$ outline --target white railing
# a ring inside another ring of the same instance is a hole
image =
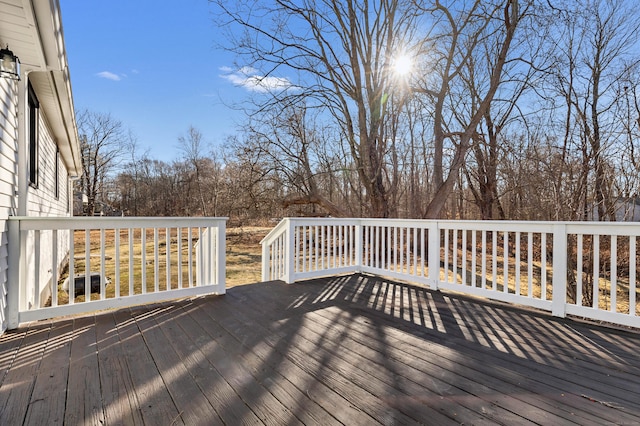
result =
[[[104,218],[82,217],[60,218],[12,217],[9,220],[9,284],[7,306],[8,328],[14,328],[24,322],[80,313],[202,294],[225,294],[225,246],[226,218]]]
[[[303,279],[344,273],[363,272],[424,284],[433,289],[444,289],[547,310],[556,316],[571,315],[640,328],[640,302],[636,296],[640,290],[636,272],[638,264],[637,241],[640,236],[640,224],[591,222],[446,221],[377,219],[285,219],[262,240],[263,260],[263,281],[280,280],[290,283]]]

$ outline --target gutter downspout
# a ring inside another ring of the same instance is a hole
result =
[[[27,91],[29,75],[31,71],[23,70],[20,81],[18,83],[18,168],[17,172],[18,176],[18,201],[17,216],[27,216],[27,209],[29,189],[29,185],[28,178],[29,174],[28,147],[28,137],[27,112],[28,106]]]

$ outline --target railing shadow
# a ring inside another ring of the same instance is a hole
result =
[[[33,376],[13,375],[9,364],[0,392],[19,382],[38,396],[39,383],[55,370],[49,363],[50,344],[63,348],[58,354],[81,354],[68,369],[60,369],[74,383],[86,373],[87,366],[96,365],[100,372],[87,375],[99,391],[92,415],[109,423],[130,419],[152,424],[168,420],[178,423],[369,424],[405,424],[429,420],[437,424],[482,418],[495,423],[535,418],[551,406],[583,407],[586,396],[612,405],[592,404],[588,416],[609,411],[623,422],[640,416],[638,400],[640,335],[554,317],[543,313],[361,274],[305,281],[291,286],[278,281],[231,287],[224,297],[202,297],[114,311],[79,320],[64,320],[33,328],[32,336],[7,333],[0,342],[0,359],[24,360]],[[68,411],[66,419],[73,419],[75,405],[68,403],[88,394],[85,389],[68,388],[66,392],[48,393],[47,398]],[[22,407],[5,407],[0,416],[24,410],[21,419],[41,403],[26,399]],[[521,401],[523,413],[515,414],[494,401]],[[512,396],[513,389],[527,390],[525,394]],[[611,398],[614,389],[623,396]],[[492,411],[482,411],[491,402]]]
[[[373,318],[386,319],[388,326],[419,334],[429,333],[435,337],[438,333],[446,335],[447,339],[459,338],[507,353],[537,361],[536,348],[541,347],[547,352],[574,356],[577,350],[592,355],[605,355],[604,359],[615,360],[632,368],[640,368],[634,360],[639,343],[628,345],[640,336],[632,330],[628,337],[624,331],[599,326],[594,323],[584,323],[568,319],[556,318],[547,313],[459,294],[433,291],[423,287],[367,275],[355,274],[350,276],[311,280],[299,284],[305,287],[315,283],[314,288],[302,293],[288,305],[288,310],[303,311],[313,311],[335,305],[369,315],[377,314]],[[598,350],[591,349],[596,341]],[[487,286],[493,284],[487,279]],[[548,329],[551,333],[542,332]]]

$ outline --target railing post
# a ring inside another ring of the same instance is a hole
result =
[[[285,263],[284,280],[287,284],[291,284],[295,282],[294,272],[295,264],[295,221],[289,218],[285,221],[287,221],[287,226],[285,232],[285,239],[284,237],[285,244],[284,251],[285,259]]]
[[[8,219],[8,256],[9,268],[7,288],[7,329],[16,329],[19,325],[19,306],[20,300],[21,284],[20,275],[22,246],[20,235],[20,224],[19,220]]]
[[[433,221],[431,226],[428,228],[429,232],[428,239],[428,273],[430,288],[434,290],[438,290],[438,285],[440,273],[440,235],[439,222]]]
[[[226,220],[219,220],[216,228],[217,242],[216,246],[217,254],[216,260],[217,264],[216,273],[217,274],[216,281],[218,289],[217,294],[226,294]]]
[[[355,255],[355,259],[356,273],[361,273],[362,271],[363,244],[363,225],[362,220],[358,220],[358,222],[355,226],[355,251],[356,249]]]
[[[568,254],[567,233],[567,229],[566,224],[553,224],[553,257],[552,302],[552,316],[565,317],[566,302],[567,294],[567,258]]]
[[[261,279],[263,283],[264,282],[270,281],[270,267],[271,263],[270,254],[270,244],[266,241],[262,241],[262,275]]]

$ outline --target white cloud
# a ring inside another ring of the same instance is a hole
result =
[[[290,89],[294,87],[290,80],[286,78],[269,76],[261,76],[256,69],[249,67],[243,67],[236,71],[226,66],[219,69],[226,74],[221,75],[221,77],[229,81],[236,86],[241,87],[253,92],[264,93],[274,91],[282,91]]]
[[[119,81],[121,80],[121,76],[118,75],[108,71],[103,71],[96,74],[98,77],[103,78],[114,81]]]

